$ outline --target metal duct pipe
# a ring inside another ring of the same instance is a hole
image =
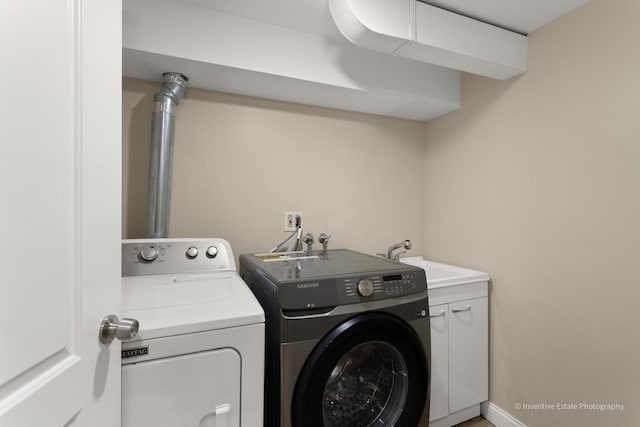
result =
[[[164,238],[168,236],[168,227],[172,160],[175,116],[175,109],[186,92],[188,78],[180,73],[163,73],[163,84],[161,88],[153,97],[151,135],[151,142],[149,172],[149,186],[147,212],[147,227],[146,234],[148,238]]]

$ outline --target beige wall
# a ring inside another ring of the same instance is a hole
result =
[[[281,230],[284,210],[303,210],[305,231],[332,233],[331,247],[347,247],[372,253],[385,249],[391,243],[409,237],[415,244],[412,254],[487,271],[491,274],[490,400],[529,426],[631,426],[640,423],[640,346],[637,305],[640,300],[640,279],[636,267],[640,257],[640,64],[640,3],[636,0],[596,0],[530,35],[529,72],[506,82],[463,75],[463,109],[427,124],[191,89],[178,110],[170,236],[216,236],[228,238],[237,253],[268,250],[286,235]],[[123,83],[124,164],[123,237],[143,237],[151,98],[159,84],[127,79]],[[587,410],[518,410],[518,403],[624,403],[624,411],[612,413]]]
[[[229,240],[236,254],[269,250],[289,235],[283,231],[285,211],[304,211],[303,230],[317,236],[321,231],[332,235],[329,248],[345,247],[370,253],[383,252],[390,244],[409,238],[414,244],[413,254],[421,254],[424,231],[423,123],[199,90],[190,88],[177,110],[170,220],[170,237],[222,237]],[[160,87],[160,83],[123,79],[123,238],[144,237],[151,109],[152,96]]]
[[[529,426],[640,426],[640,348],[638,306],[640,299],[640,124],[640,3],[636,0],[596,0],[530,35],[529,72],[506,83],[467,75],[462,78],[463,109],[426,124],[425,181],[425,255],[438,260],[488,271],[492,278],[490,314],[490,400]],[[586,410],[517,410],[518,403],[624,403],[623,412],[611,413]]]

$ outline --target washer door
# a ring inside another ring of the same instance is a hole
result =
[[[407,323],[389,314],[375,312],[362,314],[346,321],[327,334],[314,349],[303,367],[294,391],[292,406],[293,427],[366,427],[371,426],[386,427],[397,426],[416,427],[426,404],[429,378],[427,359],[420,339]]]

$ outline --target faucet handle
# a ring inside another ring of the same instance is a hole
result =
[[[331,237],[331,235],[327,235],[327,234],[323,232],[324,233],[320,233],[318,237],[318,242],[322,244],[323,246],[323,250],[325,250],[326,252],[327,248],[328,242]]]
[[[312,246],[315,241],[313,235],[310,233],[306,233],[302,239],[305,244],[307,244],[307,251],[311,251],[312,250]]]

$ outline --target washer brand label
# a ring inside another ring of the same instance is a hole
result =
[[[132,348],[130,349],[122,350],[122,356],[121,354],[122,359],[147,355],[149,354],[148,350],[148,346],[144,347]]]
[[[300,289],[319,288],[320,286],[321,285],[317,282],[312,282],[314,283],[302,283],[297,285],[297,288]]]

